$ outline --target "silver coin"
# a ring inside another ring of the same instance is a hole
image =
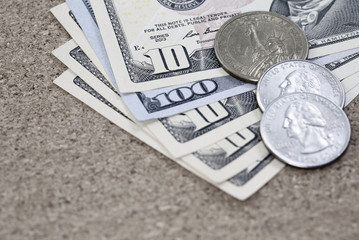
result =
[[[271,102],[280,97],[297,92],[305,92],[318,94],[327,98],[342,108],[344,107],[345,99],[345,94],[344,89],[340,81],[327,69],[314,63],[304,60],[291,60],[289,61],[285,61],[272,66],[263,74],[258,83],[256,93],[259,106],[264,111]]]
[[[281,15],[269,12],[262,12],[258,11],[241,14],[232,18],[224,23],[216,35],[214,46],[216,55],[223,68],[236,77],[246,80],[255,84],[265,71],[274,64],[285,60],[296,59],[305,59],[308,54],[309,48],[307,39],[303,31],[293,22],[289,19]]]
[[[260,126],[260,131],[263,141],[270,151],[279,159],[290,165],[302,168],[309,168],[318,167],[330,163],[342,155],[349,143],[351,132],[349,120],[343,110],[334,103],[327,99],[319,95],[308,93],[294,93],[278,99],[269,105],[263,116]]]

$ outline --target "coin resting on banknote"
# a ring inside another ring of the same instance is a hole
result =
[[[222,25],[215,38],[215,52],[217,57],[223,68],[232,75],[241,79],[256,83],[265,71],[274,64],[285,60],[298,59],[306,59],[309,49],[307,39],[303,31],[293,22],[287,18],[274,13],[258,11],[241,14],[232,18]]]
[[[257,86],[257,100],[260,107],[264,112],[261,123],[260,130],[263,141],[270,151],[279,159],[290,165],[302,168],[310,168],[322,166],[332,162],[340,156],[348,146],[350,137],[350,124],[343,110],[345,99],[344,89],[338,78],[333,75],[328,69],[314,63],[304,60],[291,60],[278,63],[274,65],[265,72],[260,79]]]
[[[261,135],[265,144],[271,152],[281,160],[290,165],[303,168],[311,168],[325,165],[337,159],[345,150],[349,143],[351,133],[349,120],[343,110],[334,103],[327,99],[319,95],[310,93],[293,93],[280,98],[269,105],[263,115],[260,128]]]

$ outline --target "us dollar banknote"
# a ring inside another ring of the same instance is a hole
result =
[[[169,117],[159,119],[153,122],[147,122],[146,126],[170,152],[173,156],[178,157],[183,156],[203,147],[207,146],[236,132],[260,120],[261,116],[257,103],[254,92],[246,92],[202,107]]]
[[[325,57],[312,60],[312,61],[321,65],[325,67],[333,73],[341,82],[343,86],[345,93],[349,92],[353,88],[359,84],[359,72],[356,67],[359,62],[359,52],[358,54],[359,49],[353,49],[356,50],[352,52],[348,50],[347,55],[335,54]],[[334,57],[337,55],[340,57],[338,58]]]
[[[91,5],[89,0],[67,0],[66,5],[72,10],[68,11],[72,14],[72,20],[77,22],[79,28],[75,30],[79,32],[83,32],[85,35],[92,48],[95,52],[103,67],[109,79],[118,92],[119,89],[117,84],[106,52],[105,47],[102,40],[102,37],[98,29],[98,25]],[[84,49],[80,42],[77,42],[86,53],[86,49]],[[65,16],[66,12],[62,14]],[[76,41],[75,37],[72,38]]]
[[[221,183],[234,176],[238,173],[242,171],[250,165],[259,161],[270,153],[266,149],[261,141],[258,129],[258,122],[245,128],[218,141],[217,143],[204,147],[185,156],[180,158],[182,162],[212,183]],[[90,95],[96,98],[108,107],[134,122],[137,121],[129,115],[125,106],[118,103],[121,101],[110,86],[109,82],[104,80],[96,82],[101,84],[96,84],[94,78],[87,78],[87,82],[79,77],[75,77],[71,83],[85,91],[72,91],[74,96],[81,96],[80,93],[86,91]],[[164,151],[168,157],[171,154],[166,150],[161,150],[162,154]],[[112,91],[106,91],[106,89],[112,89]],[[105,110],[101,108],[100,112]]]
[[[150,120],[143,123],[164,145],[170,152],[173,156],[178,157],[188,154],[202,147],[207,146],[240,130],[260,120],[261,114],[256,101],[255,94],[250,91],[201,107],[175,115],[163,118]],[[87,71],[81,71],[84,77],[107,86],[105,91],[115,91],[104,77],[96,71],[94,66],[89,65]],[[57,49],[53,52],[56,57],[62,58],[61,56],[68,56],[68,52]],[[72,65],[70,64],[72,68],[83,67],[74,60]],[[116,94],[120,99],[120,94]]]
[[[346,93],[353,89],[354,88],[359,84],[359,72],[356,66],[358,66],[359,62],[359,52],[355,52],[357,53],[354,53],[336,60],[329,63],[325,64],[325,67],[332,71],[334,75],[335,75],[340,79]]]
[[[217,183],[223,182],[229,178],[234,176],[252,164],[259,161],[268,155],[269,153],[260,138],[259,131],[259,124],[256,123],[235,133],[209,146],[200,149],[188,155],[181,158],[188,166],[197,171],[210,180]]]
[[[356,72],[358,72],[359,69],[355,68],[359,65],[359,52],[357,52],[352,54],[336,60],[329,63],[325,64],[325,67],[329,69],[333,74],[338,75],[339,79],[343,79],[348,77],[352,75]]]
[[[359,83],[359,72],[357,72],[353,74],[346,78],[341,81],[341,82],[346,93],[347,93],[357,86]]]
[[[268,154],[268,155],[252,164],[232,178],[218,186],[223,191],[238,199],[242,200],[246,199],[252,195],[267,182],[275,176],[280,170],[284,168],[284,164],[273,157],[272,155]]]
[[[145,120],[153,118],[165,117],[189,110],[198,107],[235,95],[252,90],[253,84],[243,84],[243,86],[238,86],[238,81],[228,81],[228,79],[218,78],[216,80],[210,79],[205,80],[180,86],[176,88],[163,88],[149,92],[141,92],[121,95],[123,100],[137,120]],[[105,75],[99,70],[91,60],[74,41],[70,41],[52,52],[54,55],[78,75],[84,78],[89,72],[96,77],[106,79]],[[143,118],[143,112],[149,113]],[[169,111],[160,111],[161,108]],[[166,100],[170,98],[173,100]]]
[[[221,117],[216,118],[212,116],[213,111],[219,116],[222,114],[222,118],[226,120],[221,123],[224,123],[231,118],[227,118],[227,114],[223,114],[220,105],[214,105],[215,107],[204,109],[202,113],[198,108],[196,111],[182,114],[173,118],[172,125],[168,124],[160,119],[167,130],[167,134],[162,137],[159,133],[158,138],[164,137],[163,142],[167,142],[168,137],[176,140],[179,147],[182,144],[189,145],[185,143],[199,137],[207,131],[213,129],[214,123],[221,119]],[[117,92],[111,85],[88,59],[84,53],[78,48],[74,42],[71,41],[62,47],[54,51],[56,56],[67,65],[72,68],[77,72],[80,72],[82,77],[86,79],[95,79],[94,81],[102,82],[110,90],[103,94],[107,97],[109,92]],[[215,159],[209,154],[192,154],[184,159],[192,168],[207,169],[202,175],[209,174],[217,182],[222,181],[224,176],[227,176],[241,165],[244,161],[233,164],[229,164],[233,159],[237,159],[242,154],[246,153],[248,158],[248,152],[239,147],[234,155],[228,154],[222,159],[216,158],[219,162],[216,164],[226,164],[221,167],[215,167],[216,163],[210,163],[208,159]],[[246,110],[246,105],[255,99],[248,98],[246,101],[244,97],[244,101],[237,99],[238,108],[230,108],[229,105],[224,107],[229,109],[233,119],[239,117],[256,108],[256,104],[252,105]],[[241,138],[251,139],[250,136],[257,136],[254,142],[258,142],[258,135],[254,134],[256,132],[252,130],[241,133],[236,133],[233,137],[223,140],[223,143],[233,143],[236,147],[246,142]],[[215,149],[218,150],[218,146],[211,146],[206,150],[201,150],[202,153],[211,152]],[[115,99],[112,98],[112,102],[122,102],[120,96],[116,93],[119,98]],[[189,118],[193,118],[199,127],[195,127],[195,123],[190,124]],[[203,130],[200,122],[205,122]],[[259,143],[255,148],[262,149]],[[157,132],[157,128],[153,127],[153,131]],[[167,148],[171,148],[171,144],[167,144]],[[222,148],[221,153],[226,152]],[[255,150],[259,152],[264,152],[261,150]],[[191,116],[186,118],[186,114]],[[248,148],[247,144],[244,149]],[[207,161],[204,157],[208,157]],[[254,152],[254,149],[249,150]],[[237,166],[234,169],[233,165]],[[171,117],[164,119],[171,119]],[[253,155],[252,157],[248,159],[253,159]],[[222,144],[228,146],[228,144]]]
[[[195,27],[205,21],[194,8],[184,4],[180,11],[177,7],[173,9],[164,2],[152,1],[131,3],[123,1],[91,1],[114,73],[121,92],[140,91],[206,79],[227,76],[228,75],[220,66],[216,59],[213,47],[209,47],[218,29],[218,21],[213,21],[214,30],[210,28],[200,29],[207,33],[200,39]],[[213,7],[201,1],[193,1],[194,5]],[[187,11],[183,10],[192,10],[189,16]],[[129,17],[123,17],[127,11]],[[227,19],[233,14],[226,14]],[[137,9],[141,9],[140,15]],[[135,15],[141,17],[130,17]]]
[[[261,141],[258,130],[258,123],[254,124],[235,133],[219,141],[215,144],[203,148],[182,158],[185,163],[203,176],[216,183],[223,182],[245,168],[250,163],[259,159],[268,154],[268,152]],[[119,103],[123,101],[113,87],[87,58],[81,50],[73,41],[71,41],[54,51],[55,56],[56,56],[75,72],[80,72],[81,79],[86,79],[101,92],[103,96],[112,101],[114,107],[123,108]],[[95,84],[90,79],[100,79],[107,91]]]
[[[279,13],[290,18],[295,22],[306,32],[310,45],[310,58],[316,57],[359,46],[359,37],[358,25],[359,7],[356,0],[320,0],[302,1],[268,0],[228,1],[207,0],[197,1],[183,1],[159,0],[143,1],[132,4],[119,0],[103,0],[99,1],[91,1],[110,59],[116,79],[122,83],[127,92],[132,88],[148,88],[176,84],[190,79],[199,80],[211,77],[223,76],[224,72],[220,67],[213,53],[213,41],[216,33],[221,25],[229,18],[242,12],[261,10]],[[270,37],[275,37],[278,45],[282,39],[274,32]]]
[[[80,78],[70,71],[66,71],[58,78],[53,82],[95,110],[118,126],[147,144],[156,150],[160,152],[191,172],[200,177],[208,181],[218,188],[240,200],[244,200],[250,197],[277,174],[278,174],[285,165],[280,162],[269,155],[258,158],[254,160],[235,175],[222,183],[215,183],[198,172],[189,166],[181,159],[174,158],[164,149],[162,145],[158,143],[154,137],[145,132],[135,120],[125,114],[126,110],[121,107],[118,108],[98,92],[96,88],[91,87],[86,81]]]
[[[311,0],[307,1],[277,0],[272,0],[269,10],[283,15],[288,17],[299,25],[306,33],[310,46],[310,50],[309,57],[312,58],[337,52],[352,48],[358,47],[359,39],[359,5],[357,0]]]
[[[66,3],[62,3],[50,9],[51,12],[55,17],[61,24],[70,35],[83,50],[96,66],[106,77],[106,78],[110,79],[109,75],[103,66],[102,62],[99,57],[100,55],[97,54],[92,47],[87,37],[82,30],[82,29],[74,14],[70,9]],[[111,82],[113,86],[115,86],[112,81]]]
[[[358,71],[355,66],[358,64],[358,54],[359,48],[339,52],[334,54],[326,55],[320,59],[314,59],[315,62],[323,65],[331,71],[341,80],[348,77],[342,82],[346,91],[352,88],[357,84],[355,80],[357,75],[351,76]],[[87,36],[91,39],[96,39],[90,42],[94,42],[93,47],[96,49],[104,49],[92,7],[89,0],[78,1],[74,0],[67,0],[67,1],[76,13],[81,16],[80,21],[83,25],[84,32],[88,32]],[[318,2],[314,1],[306,4],[307,11],[314,11],[314,9],[323,9],[323,12],[327,12],[328,8],[332,7],[333,1],[323,2]],[[274,1],[270,8],[275,10],[282,9],[281,4]],[[310,28],[302,23],[301,27],[305,30],[310,31],[313,36],[314,26],[312,23]],[[343,9],[347,8],[348,3],[342,3]],[[289,3],[287,5],[293,8],[293,4]],[[145,111],[139,111],[137,115],[142,113]],[[350,15],[348,19],[354,19]],[[94,35],[98,37],[95,38],[91,37]],[[340,9],[338,5],[335,9]],[[137,102],[131,102],[136,104],[137,107]],[[312,10],[308,10],[310,6]],[[105,55],[105,52],[100,54]],[[87,24],[92,21],[93,23]]]
[[[359,48],[352,48],[354,49],[350,49],[339,52],[336,53],[323,56],[311,59],[313,61],[314,61],[318,64],[323,66],[331,62],[333,62],[339,59],[346,57],[355,53],[359,52]]]
[[[144,120],[169,116],[201,106],[235,95],[248,91],[253,90],[255,86],[227,76],[228,77],[222,77],[207,79],[191,83],[148,91],[138,92],[131,94],[121,94],[123,99],[131,111],[138,120]],[[91,8],[88,1],[77,1],[70,0],[66,1],[72,6],[75,15],[81,17],[79,21],[80,27],[76,30],[79,32],[83,30],[96,52],[101,52],[101,56],[107,55],[103,52],[103,42],[98,37],[100,34],[94,18],[91,12]],[[106,61],[102,61],[105,69],[109,68]],[[82,61],[83,66],[89,63]],[[70,16],[65,13],[63,17]],[[93,21],[90,25],[86,23]],[[70,28],[74,28],[75,24]]]

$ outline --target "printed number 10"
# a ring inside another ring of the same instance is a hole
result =
[[[147,52],[143,55],[150,58],[154,67],[154,74],[164,73],[186,69],[190,67],[189,57],[187,51],[185,47],[181,45],[172,46],[161,48],[152,49]]]

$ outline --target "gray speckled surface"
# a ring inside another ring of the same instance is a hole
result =
[[[359,186],[358,145],[359,121],[358,98],[345,109],[351,121],[353,134],[350,147],[344,156],[333,164],[321,169],[307,171],[288,167],[249,200],[241,203],[193,175],[114,125],[52,83],[66,68],[49,53],[68,40],[69,36],[48,10],[62,0],[11,0],[0,2],[0,139],[0,239],[97,239],[294,239],[359,239]]]

